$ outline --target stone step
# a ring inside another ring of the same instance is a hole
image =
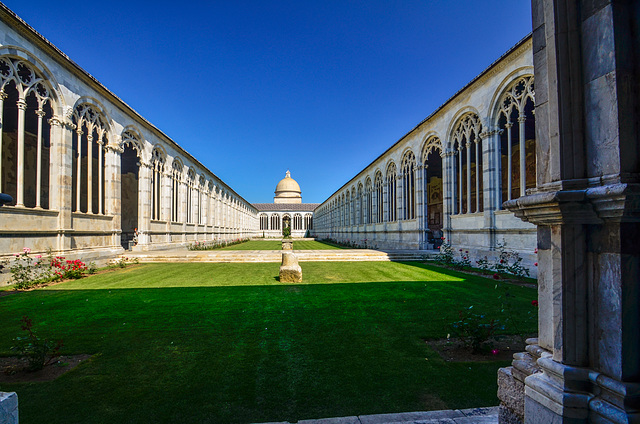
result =
[[[282,257],[282,251],[192,251],[178,250],[166,251],[154,252],[132,252],[120,257],[136,258],[141,262],[220,262],[224,263],[235,262],[280,262]],[[351,250],[293,250],[300,262],[311,261],[421,261],[431,256],[436,252],[422,251],[409,251],[403,250],[386,252],[361,249]]]

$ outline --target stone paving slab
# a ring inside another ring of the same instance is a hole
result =
[[[459,410],[424,411],[400,413],[381,414],[343,417],[319,419],[305,420],[298,421],[297,424],[498,424],[498,415],[499,407],[490,407],[486,408],[474,408]],[[280,422],[278,423],[261,423],[264,424],[295,424],[297,423]]]
[[[341,417],[333,418],[317,419],[297,421],[299,422],[296,424],[361,424],[361,422],[357,416],[351,416],[347,417]]]

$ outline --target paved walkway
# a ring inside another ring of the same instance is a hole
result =
[[[477,408],[458,410],[448,410],[416,412],[356,416],[306,420],[298,421],[297,424],[498,424],[498,407],[491,407],[489,408]],[[287,422],[272,422],[262,424],[296,424]]]
[[[224,250],[190,251],[185,248],[175,248],[177,249],[148,251],[128,252],[121,257],[136,258],[141,262],[282,262],[282,250]],[[422,250],[387,250],[383,251],[367,249],[340,249],[318,250],[293,250],[300,262],[317,261],[423,261],[429,257],[438,254],[434,251]]]

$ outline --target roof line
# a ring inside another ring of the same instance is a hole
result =
[[[222,183],[232,192],[248,204],[251,204],[208,168],[171,138],[161,130],[141,115],[130,106],[111,91],[93,76],[85,70],[57,47],[9,8],[5,4],[0,1],[0,14],[4,14],[3,18],[8,17],[24,28],[29,33],[36,38],[45,49],[50,49],[54,55],[60,56],[64,60],[60,65],[70,65],[75,70],[79,72],[93,84],[97,85],[98,89],[103,91],[106,96],[110,97],[135,116],[144,124],[163,138],[186,156],[190,158]]]
[[[320,204],[322,205],[330,199],[330,198],[357,179],[363,172],[373,164],[384,156],[417,129],[426,122],[443,109],[464,91],[478,80],[493,68],[507,56],[516,50],[532,38],[532,33],[530,33],[515,44],[469,82],[456,92],[440,106],[416,125],[366,166],[346,183],[336,190],[324,201]]]

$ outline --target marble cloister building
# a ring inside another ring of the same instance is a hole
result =
[[[532,42],[530,35],[516,45],[345,184],[319,206],[315,214],[315,232],[319,238],[327,238],[380,248],[431,249],[442,235],[454,246],[468,250],[472,258],[495,255],[497,247],[504,245],[507,249],[518,251],[535,276],[536,226],[522,221],[503,207],[503,202],[519,198],[536,185],[535,101]]]
[[[283,234],[284,229],[288,228],[292,237],[299,238],[307,236],[313,231],[313,213],[319,204],[315,203],[302,203],[301,189],[297,181],[292,178],[289,170],[287,170],[285,177],[277,184],[273,203],[254,203],[253,206],[258,210],[259,226],[259,231],[258,235],[267,238],[281,238]]]
[[[130,246],[135,234],[138,249],[184,243],[197,240],[232,239],[254,235],[258,225],[256,209],[196,159],[116,96],[2,4],[0,5],[0,191],[13,196],[14,202],[0,209],[0,255],[12,254],[27,246],[34,252],[43,252],[47,249],[79,255],[86,258],[111,256]]]

